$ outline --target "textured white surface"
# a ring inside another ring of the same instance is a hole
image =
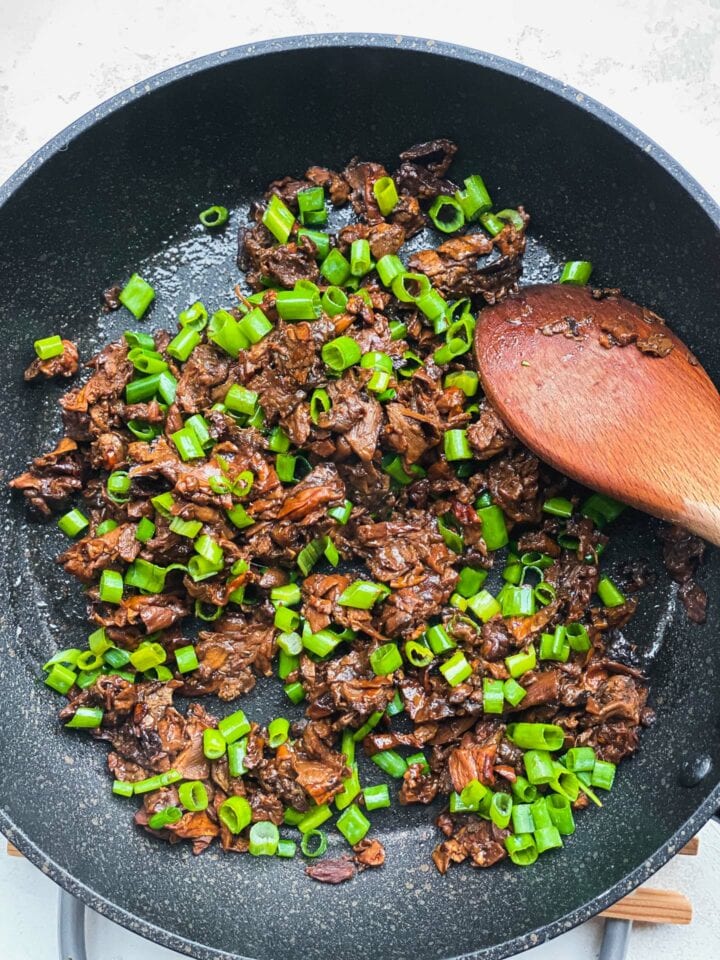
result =
[[[267,4],[245,0],[215,0],[211,3],[162,0],[4,0],[0,5],[0,181],[4,180],[26,157],[73,119],[114,93],[166,67],[207,52],[260,39],[312,32],[369,31],[430,37],[481,48],[525,63],[575,85],[622,114],[673,154],[716,197],[720,196],[720,111],[717,106],[720,77],[720,0],[614,0],[579,4],[573,0],[504,0],[494,3],[459,0],[416,0],[411,4],[372,0],[343,4],[335,0],[276,0]]]
[[[2,0],[0,8],[0,183],[43,142],[98,102],[168,66],[211,51],[264,38],[311,32],[367,31],[424,36],[482,48],[547,72],[595,97],[634,123],[678,159],[714,197],[720,198],[720,114],[718,92],[720,77],[720,0],[607,0],[589,5],[555,0],[503,0],[494,4],[453,0],[392,4],[384,0],[342,5],[335,0],[292,0],[250,4],[245,0],[215,0],[207,5],[186,0],[62,0]],[[719,956],[720,922],[715,902],[720,884],[720,826],[712,822],[703,831],[699,858],[678,857],[653,878],[651,886],[682,890],[694,901],[695,922],[689,927],[640,926],[634,930],[628,960],[675,960],[681,955],[710,960]],[[0,848],[0,954],[3,960],[53,960],[55,956],[56,887],[27,862],[6,857]],[[167,960],[177,955],[149,944],[94,915],[88,921],[89,960]],[[593,922],[525,955],[532,960],[579,960],[598,956],[602,922]]]

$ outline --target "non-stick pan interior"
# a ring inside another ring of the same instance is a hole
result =
[[[499,207],[523,203],[533,216],[526,279],[554,279],[564,258],[592,260],[597,283],[615,286],[661,313],[690,345],[716,381],[720,381],[720,351],[714,323],[720,291],[718,232],[698,189],[686,189],[657,159],[585,104],[486,56],[418,42],[346,40],[343,45],[304,49],[293,43],[233,52],[175,72],[173,82],[152,81],[147,93],[99,117],[19,184],[0,210],[0,318],[7,376],[0,397],[3,480],[8,480],[61,433],[56,386],[27,387],[21,380],[36,337],[60,331],[78,342],[83,358],[133,324],[130,315],[101,313],[99,293],[137,270],[156,286],[157,300],[143,325],[172,327],[178,311],[200,296],[212,308],[229,305],[237,275],[234,236],[250,202],[273,177],[302,173],[311,162],[338,167],[355,154],[393,164],[399,150],[417,141],[447,135],[461,144],[453,169],[456,178],[481,171]],[[132,826],[133,802],[111,796],[103,747],[57,726],[57,699],[37,678],[49,651],[84,641],[86,627],[81,592],[52,562],[64,539],[54,526],[29,522],[21,501],[2,494],[3,545],[0,674],[0,825],[55,878],[79,891],[97,908],[145,934],[197,956],[216,956],[215,950],[263,960],[455,957],[476,951],[498,957],[591,915],[589,904],[653,857],[636,881],[670,854],[658,850],[685,825],[718,784],[718,561],[711,552],[700,577],[711,597],[707,624],[690,626],[661,565],[656,523],[636,513],[622,523],[606,559],[612,574],[629,555],[647,557],[658,572],[657,585],[641,597],[641,612],[627,630],[650,664],[658,723],[645,733],[638,756],[624,765],[603,809],[580,814],[578,831],[562,852],[544,857],[531,870],[502,865],[486,872],[463,866],[440,878],[428,857],[438,838],[432,809],[394,807],[373,817],[374,830],[387,848],[387,865],[340,887],[324,887],[305,878],[302,863],[208,853],[195,859],[185,847],[157,843]],[[262,682],[242,706],[263,723],[287,708],[276,681]],[[197,223],[197,211],[217,201],[234,211],[227,231],[211,237]],[[364,779],[376,783],[385,777],[373,766]],[[711,812],[709,802],[683,835]]]

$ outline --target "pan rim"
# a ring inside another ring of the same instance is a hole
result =
[[[557,96],[599,119],[643,152],[673,177],[720,230],[720,206],[693,176],[655,142],[615,112],[575,88],[544,73],[494,54],[455,44],[417,37],[359,33],[323,33],[285,37],[227,48],[175,65],[115,94],[65,127],[34,153],[0,187],[0,209],[49,160],[97,122],[137,100],[176,81],[228,63],[287,51],[326,48],[367,48],[421,52],[478,65],[527,82]],[[500,960],[551,939],[588,920],[646,880],[662,866],[709,820],[720,804],[720,782],[676,833],[632,872],[592,900],[556,920],[500,944],[457,956],[447,960]],[[0,808],[0,831],[43,873],[98,913],[145,938],[199,960],[251,960],[236,953],[230,953],[192,941],[137,916],[97,893],[43,853],[27,834],[17,828],[4,810]]]
[[[74,139],[97,122],[129,104],[180,79],[229,62],[296,50],[339,47],[371,47],[379,49],[399,49],[443,56],[489,68],[549,91],[604,122],[648,155],[680,184],[702,208],[716,227],[720,228],[720,205],[700,183],[662,147],[618,113],[577,88],[543,72],[504,57],[466,46],[427,38],[376,33],[347,32],[294,35],[225,48],[188,60],[152,75],[111,96],[70,123],[39,148],[13,173],[0,186],[0,208],[48,160],[58,152],[63,152]]]

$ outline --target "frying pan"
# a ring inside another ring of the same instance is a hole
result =
[[[500,207],[524,203],[533,216],[525,280],[551,280],[566,257],[592,260],[597,283],[615,286],[666,316],[716,380],[720,379],[720,349],[715,322],[720,293],[718,209],[695,182],[652,142],[606,109],[547,77],[487,54],[424,40],[349,35],[293,38],[224,51],[168,71],[108,101],[47,144],[0,191],[0,320],[6,375],[0,399],[3,478],[7,480],[60,435],[59,386],[26,387],[21,376],[37,336],[58,332],[78,341],[83,358],[130,326],[129,318],[99,312],[99,292],[138,269],[159,293],[146,327],[171,326],[177,312],[199,296],[213,308],[227,304],[238,276],[234,261],[235,231],[250,202],[274,176],[303,172],[312,161],[338,167],[354,154],[394,164],[398,151],[417,141],[445,135],[459,141],[456,176],[480,170]],[[720,802],[720,646],[717,642],[720,566],[713,550],[700,576],[711,597],[708,622],[690,626],[660,565],[656,522],[635,513],[622,523],[607,554],[611,576],[628,556],[646,556],[659,571],[655,587],[641,596],[641,612],[626,631],[650,672],[658,723],[644,733],[639,753],[623,766],[603,808],[579,816],[579,829],[565,848],[524,871],[506,863],[487,871],[459,867],[440,878],[428,858],[438,836],[431,822],[437,810],[393,807],[374,817],[374,831],[387,848],[387,865],[338,888],[316,884],[304,876],[302,863],[207,853],[194,859],[185,845],[163,845],[132,827],[132,802],[111,796],[102,746],[57,725],[57,700],[37,678],[48,651],[81,642],[87,633],[80,588],[52,563],[63,538],[54,525],[30,522],[20,500],[3,494],[0,635],[0,829],[42,870],[97,911],[149,938],[197,958],[246,957],[260,960],[466,957],[501,958],[558,934],[593,915],[652,874],[701,826]],[[250,716],[264,722],[288,709],[276,681],[266,681],[242,704]],[[197,210],[218,202],[234,210],[229,230],[211,237],[197,225]]]

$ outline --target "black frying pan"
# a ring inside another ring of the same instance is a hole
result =
[[[59,435],[58,387],[27,388],[20,378],[36,337],[58,331],[78,341],[84,357],[128,326],[127,318],[99,313],[99,292],[138,269],[159,291],[147,326],[173,325],[176,312],[200,295],[214,307],[227,304],[238,275],[234,263],[235,230],[249,203],[274,176],[302,172],[312,161],[339,167],[354,153],[393,164],[399,150],[419,140],[445,135],[460,142],[456,174],[480,170],[501,207],[523,202],[534,216],[525,279],[553,279],[559,260],[583,257],[596,264],[596,281],[616,286],[665,315],[715,378],[720,381],[720,348],[715,321],[720,294],[718,208],[690,177],[644,136],[605,109],[555,81],[486,54],[422,40],[358,36],[323,36],[276,41],[234,50],[175,68],[109,101],[55,138],[0,189],[0,321],[7,376],[0,397],[3,473],[6,480]],[[132,828],[132,802],[111,796],[100,745],[57,727],[57,700],[37,679],[48,651],[83,640],[87,632],[80,589],[52,563],[63,539],[55,527],[29,523],[20,501],[2,496],[0,783],[0,828],[43,870],[98,911],[152,939],[197,957],[237,956],[273,959],[504,957],[583,921],[650,875],[696,831],[720,802],[718,554],[711,553],[701,578],[712,599],[704,627],[689,626],[663,573],[627,632],[646,654],[658,718],[602,809],[579,816],[579,830],[564,850],[523,871],[505,863],[487,872],[457,867],[442,879],[428,860],[437,837],[427,808],[392,808],[373,820],[388,853],[387,865],[338,888],[321,886],[304,877],[302,864],[210,853],[194,859],[183,845],[171,848]],[[608,558],[612,570],[627,554],[647,556],[660,569],[655,522],[635,514],[620,529]],[[264,722],[288,707],[276,682],[261,683],[245,705],[250,715]],[[234,209],[232,228],[211,238],[197,226],[196,211],[216,201]]]

